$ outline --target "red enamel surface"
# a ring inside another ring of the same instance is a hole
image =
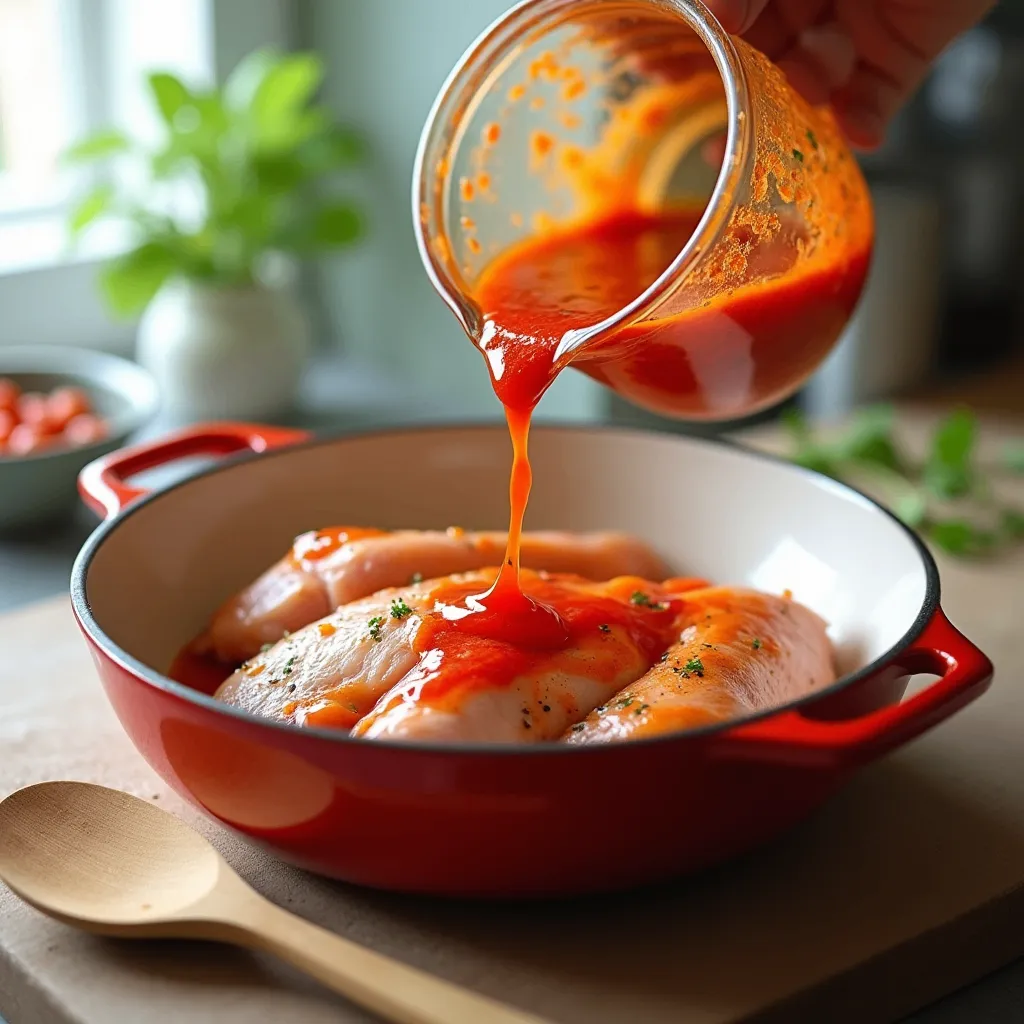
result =
[[[514,752],[400,747],[369,741],[342,740],[239,715],[170,693],[118,663],[101,637],[86,632],[106,693],[133,743],[169,784],[212,816],[257,841],[284,859],[330,876],[386,889],[456,895],[512,896],[588,892],[632,886],[698,868],[764,842],[807,815],[858,767],[933,725],[982,693],[992,676],[988,660],[938,613],[918,642],[873,675],[818,702],[813,711],[824,715],[841,704],[846,717],[835,722],[789,711],[727,730],[668,738],[657,742],[577,749],[525,748]],[[941,681],[899,705],[910,671],[945,671]],[[609,814],[582,813],[599,801]]]

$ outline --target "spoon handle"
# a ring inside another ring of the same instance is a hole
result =
[[[308,922],[268,902],[262,900],[246,911],[242,925],[245,945],[276,955],[357,1004],[396,1024],[546,1024],[541,1019],[474,993],[349,941]]]

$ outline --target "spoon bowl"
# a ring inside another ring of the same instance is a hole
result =
[[[178,819],[137,797],[93,784],[59,780],[27,787],[0,801],[0,878],[20,897],[44,913],[63,922],[98,934],[142,938],[178,938],[222,941],[277,955],[356,1003],[397,1024],[544,1024],[537,1018],[495,1002],[355,944],[276,907],[251,889],[206,840]]]
[[[17,895],[38,908],[92,930],[112,934],[124,927],[178,917],[210,895],[227,865],[209,843],[180,820],[142,800],[122,792],[80,782],[62,781],[35,785],[16,792],[0,804],[0,875]]]

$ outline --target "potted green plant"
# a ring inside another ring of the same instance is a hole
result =
[[[325,108],[313,102],[324,72],[319,58],[309,53],[281,54],[259,51],[242,60],[221,88],[195,92],[170,73],[151,73],[147,82],[160,117],[161,140],[151,147],[114,130],[101,131],[71,147],[67,158],[77,164],[116,160],[113,173],[83,198],[71,214],[70,229],[75,237],[101,220],[116,219],[126,227],[131,248],[107,263],[100,272],[101,291],[114,314],[140,317],[136,357],[160,383],[164,411],[173,419],[276,417],[293,405],[309,347],[308,319],[288,288],[273,283],[275,267],[356,243],[364,231],[359,205],[326,189],[327,180],[363,164],[366,151],[357,132],[336,123]]]

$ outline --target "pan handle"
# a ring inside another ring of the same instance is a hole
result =
[[[128,505],[147,493],[146,489],[130,485],[126,481],[136,474],[171,463],[180,459],[201,455],[230,454],[245,451],[260,453],[306,440],[311,435],[302,430],[241,423],[218,422],[199,425],[171,433],[156,441],[123,448],[100,458],[86,466],[78,476],[78,489],[85,503],[102,517],[108,519],[116,515]]]
[[[757,760],[827,767],[840,770],[852,769],[890,752],[931,728],[981,695],[992,681],[993,667],[988,658],[953,626],[938,608],[918,639],[894,661],[894,666],[909,674],[924,673],[938,675],[939,679],[907,700],[877,709],[860,717],[835,721],[808,718],[798,708],[721,733],[715,744],[715,754],[730,759]]]

